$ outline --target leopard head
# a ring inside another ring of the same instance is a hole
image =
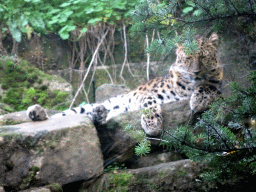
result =
[[[174,65],[177,67],[182,68],[187,71],[194,80],[210,79],[217,80],[221,80],[223,72],[222,73],[223,68],[222,67],[219,63],[219,59],[217,54],[218,36],[215,32],[208,38],[197,35],[196,40],[198,44],[198,50],[192,54],[187,56],[182,46],[178,47],[176,53],[177,57],[176,61]]]

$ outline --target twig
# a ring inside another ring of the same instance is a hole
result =
[[[147,51],[147,72],[146,70],[147,74],[147,81],[149,81],[149,67],[150,59],[150,55]],[[148,38],[148,36],[146,33],[146,46],[147,50],[149,46]]]
[[[113,80],[110,73],[109,72],[101,60],[99,56],[98,57],[98,58],[100,62],[100,63],[104,68],[104,69],[107,73],[110,79],[112,85],[113,84],[114,84]]]
[[[157,138],[145,137],[147,139],[152,140],[163,141],[169,143],[169,141]]]
[[[210,15],[211,18],[212,16],[210,12],[209,9],[204,8],[204,7],[199,4],[195,2],[194,3],[200,7],[209,15]]]
[[[226,139],[225,141],[218,132],[214,127],[214,126],[209,125],[209,127],[211,127],[217,134],[221,140],[222,140],[228,150],[229,149],[231,148],[227,145]]]
[[[97,62],[94,64],[94,68],[93,72],[89,85],[88,90],[88,94],[90,92],[90,88],[94,79],[95,74],[96,70]],[[96,59],[94,60],[97,60],[97,56]]]
[[[84,92],[87,102],[88,103],[90,103],[88,97],[88,95],[85,90],[84,85],[82,88]]]
[[[91,61],[86,73],[81,84],[74,97],[71,104],[70,105],[69,109],[71,109],[71,108],[73,105],[75,100],[83,86],[83,84],[85,81],[89,73],[91,67],[94,61],[96,55],[100,47],[100,46],[102,43],[109,30],[107,30],[99,43],[98,42],[97,48],[96,48]]]
[[[124,42],[125,56],[123,64],[121,69],[120,76],[120,77],[124,82],[125,84],[125,80],[122,75],[124,68],[124,67],[127,62],[127,51],[128,53],[127,49],[127,45],[126,32],[126,27],[123,21],[123,30]]]

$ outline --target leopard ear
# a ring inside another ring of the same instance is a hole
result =
[[[182,49],[182,45],[181,45],[177,43],[175,44],[177,48],[176,49],[176,54],[180,54],[179,53]]]
[[[215,48],[218,44],[218,37],[217,33],[212,33],[210,37],[209,38],[209,39],[213,46],[214,44]]]

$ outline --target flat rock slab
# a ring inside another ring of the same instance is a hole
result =
[[[95,127],[87,117],[83,115],[77,115],[75,116],[70,116],[38,122],[30,122],[17,125],[7,126],[0,127],[0,183],[4,186],[10,186],[20,190],[25,189],[29,186],[54,183],[65,184],[83,180],[87,180],[99,176],[103,171],[103,160],[100,148],[100,144]]]
[[[1,115],[0,118],[0,126],[6,124],[17,124],[27,122],[31,122],[31,119],[26,115],[26,111],[21,111],[19,112],[10,113],[3,115]],[[50,116],[55,114],[59,112],[60,111],[46,109],[48,115]]]

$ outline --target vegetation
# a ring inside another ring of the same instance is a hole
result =
[[[187,0],[183,1],[177,0],[166,0],[160,1],[150,0],[146,0],[137,5],[133,15],[134,24],[132,27],[133,34],[143,33],[152,33],[155,31],[159,31],[159,38],[154,40],[151,44],[148,49],[149,52],[161,55],[168,56],[177,43],[183,44],[188,54],[197,49],[197,43],[193,38],[195,35],[208,34],[214,31],[224,36],[232,25],[232,30],[237,29],[241,32],[255,39],[255,26],[254,24],[256,17],[255,18],[256,8],[255,10],[256,2],[252,0],[238,0],[234,1],[230,0]]]
[[[1,82],[1,87],[4,91],[4,94],[0,101],[5,103],[9,105],[18,111],[21,110],[26,110],[30,106],[37,103],[44,106],[48,108],[52,108],[66,100],[68,93],[61,91],[56,90],[51,92],[48,88],[47,79],[51,79],[51,77],[42,72],[38,69],[30,65],[25,61],[15,61],[11,59],[4,59],[0,61],[0,65],[1,77],[0,84]],[[61,106],[57,106],[56,109],[63,109],[67,108],[67,103]]]
[[[254,125],[256,114],[256,99],[255,95],[256,87],[256,73],[252,72],[248,79],[252,86],[247,89],[235,82],[229,85],[232,92],[231,97],[221,98],[215,103],[211,105],[211,109],[205,112],[192,129],[187,127],[180,127],[172,132],[168,132],[164,131],[164,136],[161,143],[169,148],[178,149],[193,161],[203,161],[207,163],[209,167],[208,172],[203,173],[201,177],[207,181],[217,182],[220,183],[228,178],[235,181],[254,175],[256,170],[256,152],[255,147],[256,133]],[[247,0],[245,1],[239,0],[235,1],[217,0],[187,0],[183,1],[175,0],[165,0],[161,1],[147,0],[136,6],[136,9],[133,14],[134,24],[132,27],[133,34],[139,34],[159,32],[159,38],[154,40],[148,48],[148,52],[166,57],[170,55],[170,51],[174,48],[177,43],[182,44],[188,55],[197,49],[197,44],[193,37],[197,34],[201,34],[208,35],[213,32],[217,32],[222,35],[225,35],[231,26],[247,37],[255,40],[256,1]],[[141,142],[137,150],[142,154],[148,153],[150,149],[147,145]],[[194,132],[200,132],[200,134],[195,134]]]
[[[206,162],[209,168],[207,172],[204,172],[201,176],[204,180],[217,183],[221,183],[227,180],[227,178],[233,181],[237,181],[251,176],[255,176],[256,170],[256,148],[255,144],[256,140],[256,126],[255,122],[256,114],[256,72],[252,72],[248,79],[251,84],[249,88],[245,89],[240,85],[235,82],[229,85],[232,92],[231,96],[224,98],[219,98],[216,102],[212,104],[210,109],[203,114],[193,128],[189,127],[180,127],[170,132],[164,131],[164,135],[161,144],[170,149],[174,149],[178,150],[192,160],[198,162]],[[148,145],[143,143],[143,139],[141,137],[139,147],[136,147],[137,154],[144,155],[150,152]],[[140,132],[135,130],[136,134],[129,131],[133,136]]]
[[[131,181],[131,180],[133,176],[133,175],[128,173],[122,172],[124,173],[116,174],[111,174],[107,175],[110,177],[110,184],[111,184],[108,190],[111,191],[121,191],[125,192],[130,190],[129,189],[128,186]]]

